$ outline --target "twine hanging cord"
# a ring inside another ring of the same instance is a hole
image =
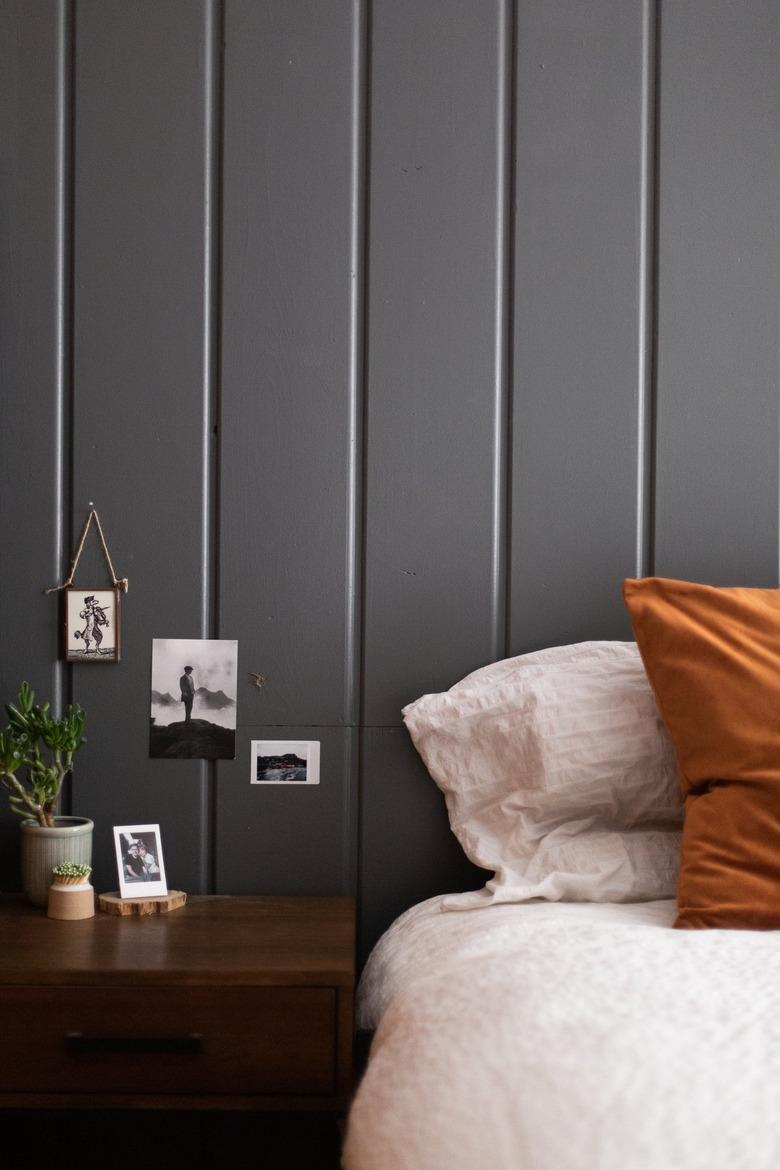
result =
[[[93,518],[95,522],[104,553],[111,575],[114,587],[120,589],[123,593],[128,593],[128,578],[117,579],[115,572],[97,511],[93,508],[88,515],[75,556],[73,560],[68,578],[64,583],[44,590],[46,595],[72,586],[74,577]]]

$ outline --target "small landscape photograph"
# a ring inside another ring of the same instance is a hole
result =
[[[150,754],[151,758],[235,759],[237,700],[237,641],[217,639],[153,639],[150,727]]]
[[[320,741],[252,741],[251,764],[251,782],[257,784],[281,784],[302,785],[319,783]]]

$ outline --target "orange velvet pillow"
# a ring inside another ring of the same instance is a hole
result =
[[[639,649],[665,723],[676,749],[685,804],[676,927],[713,928],[780,929],[780,590],[715,587],[661,578],[624,581],[624,598],[631,617]]]

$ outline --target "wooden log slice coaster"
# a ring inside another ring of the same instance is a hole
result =
[[[174,890],[165,895],[129,898],[122,898],[118,891],[98,895],[98,903],[100,910],[106,913],[121,916],[136,915],[141,916],[166,913],[184,906],[188,895],[182,891]]]

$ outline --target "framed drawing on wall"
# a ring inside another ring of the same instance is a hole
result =
[[[64,655],[67,662],[118,662],[120,655],[120,592],[118,588],[82,588],[69,587],[64,590]]]

